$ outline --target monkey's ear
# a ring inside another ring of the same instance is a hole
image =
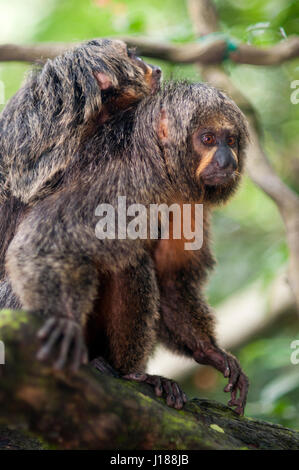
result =
[[[98,83],[100,89],[102,90],[106,90],[112,87],[112,81],[110,77],[104,73],[102,72],[95,72],[94,75]]]
[[[167,143],[169,134],[169,128],[168,117],[165,109],[163,107],[160,112],[159,122],[158,127],[158,136],[162,144],[163,144]]]

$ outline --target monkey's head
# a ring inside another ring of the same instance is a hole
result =
[[[45,105],[49,104],[56,115],[64,119],[65,123],[84,123],[94,118],[98,124],[103,123],[120,111],[127,109],[149,95],[156,93],[160,89],[161,72],[160,68],[148,64],[135,55],[134,50],[130,50],[122,40],[99,39],[86,42],[60,56],[48,61],[43,68],[39,76],[37,85]]]
[[[178,187],[182,187],[184,193],[195,199],[200,199],[206,202],[217,203],[225,201],[237,187],[244,165],[245,149],[248,138],[247,124],[244,116],[235,103],[223,93],[213,87],[203,84],[176,83],[166,85],[159,95],[159,99],[152,98],[152,103],[156,102],[150,118],[158,123],[156,133],[158,144],[164,155],[165,166],[170,179],[174,182],[179,182]],[[149,123],[145,121],[144,126],[149,127]]]
[[[87,70],[91,71],[96,80],[101,92],[102,105],[104,109],[102,113],[102,119],[106,120],[117,112],[128,108],[146,96],[156,93],[160,89],[161,73],[161,68],[145,63],[141,58],[137,56],[134,49],[129,49],[123,41],[117,40],[102,39],[89,41],[78,49],[76,54],[78,53],[81,59],[85,60]]]
[[[209,201],[215,195],[217,200],[222,199],[224,195],[228,195],[231,190],[235,188],[243,168],[243,154],[241,150],[240,122],[238,125],[226,117],[225,113],[219,113],[213,116],[197,128],[192,135],[191,146],[195,160],[195,177],[204,187],[206,197],[209,196]]]

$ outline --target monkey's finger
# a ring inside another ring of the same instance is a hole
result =
[[[172,388],[175,399],[175,408],[178,409],[182,409],[184,404],[183,392],[182,391],[176,382],[172,382]]]
[[[71,369],[73,372],[77,372],[81,364],[83,352],[84,350],[84,341],[82,336],[80,332],[77,332],[74,343],[74,347],[73,360],[71,365]]]
[[[149,375],[149,380],[147,380],[148,383],[152,383],[154,386],[155,395],[159,397],[162,397],[163,393],[163,389],[161,379],[162,378],[158,376],[154,376],[150,377]]]
[[[64,336],[62,341],[61,348],[59,356],[59,359],[55,362],[54,367],[55,369],[59,370],[63,369],[63,368],[66,364],[71,343],[73,338],[72,334],[74,329],[74,325],[72,323],[68,322],[65,328]]]
[[[234,361],[233,358],[229,358],[229,365],[230,371],[229,382],[227,386],[224,389],[225,392],[231,392],[237,385],[241,370],[239,365],[238,365],[237,361]]]
[[[48,336],[48,335],[51,331],[56,323],[57,323],[57,319],[55,318],[51,318],[47,320],[41,329],[37,332],[37,336],[39,339],[43,339]]]
[[[234,411],[239,415],[242,416],[244,415],[244,407],[242,402],[240,398],[238,399],[237,399],[229,406],[235,407]]]
[[[37,359],[43,361],[47,359],[48,359],[51,354],[53,347],[61,335],[61,326],[59,325],[58,327],[54,329],[45,345],[40,348],[37,354]]]
[[[240,402],[236,408],[235,407],[235,412],[240,416],[244,416],[244,406],[242,402],[241,404],[241,400]]]
[[[148,384],[153,386],[154,387],[154,391],[156,396],[161,397],[163,394],[163,388],[162,384],[161,377],[157,375],[154,375],[146,374],[146,377],[144,381]]]
[[[237,388],[235,389],[231,392],[231,398],[228,403],[228,406],[234,406],[238,404],[237,401],[236,397],[237,395]]]
[[[225,378],[229,377],[231,373],[231,369],[229,361],[228,356],[225,352],[222,352],[223,356],[223,369],[222,371]]]
[[[249,382],[247,376],[243,373],[241,372],[238,382],[237,386],[233,391],[231,395],[231,399],[228,404],[230,406],[234,406],[236,407],[235,412],[243,417],[246,404],[249,385]],[[240,396],[238,399],[236,398],[238,389],[239,391],[240,389]]]
[[[248,391],[249,387],[249,381],[247,377],[244,373],[241,373],[240,376],[238,383],[238,387],[240,391],[240,399],[239,397],[240,403],[240,411],[242,414],[243,415],[247,400]]]
[[[171,407],[175,407],[176,400],[174,394],[173,395],[172,385],[171,381],[167,379],[162,379],[162,384],[166,397],[166,401],[167,405]]]
[[[229,406],[237,406],[239,403],[239,399],[237,399],[238,391],[238,383],[237,386],[233,387],[233,389],[231,391],[231,398],[229,402],[228,403]]]
[[[221,372],[225,378],[229,377],[231,371],[230,370],[228,358],[226,354],[220,350],[212,353],[211,352],[211,357],[214,358],[214,363],[210,364],[215,366],[214,367]]]

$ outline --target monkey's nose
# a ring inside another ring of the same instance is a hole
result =
[[[215,156],[215,161],[218,167],[223,170],[229,168],[233,171],[237,169],[237,163],[231,151],[228,147],[221,147],[216,151]]]

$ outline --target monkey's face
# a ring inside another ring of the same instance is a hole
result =
[[[221,119],[220,125],[218,116],[218,122],[207,122],[204,127],[200,127],[192,136],[192,143],[196,156],[195,169],[196,179],[208,186],[218,186],[231,184],[238,174],[238,144],[239,138],[238,133],[234,126],[229,121]]]
[[[101,122],[103,123],[120,111],[128,109],[139,102],[145,97],[154,94],[159,90],[162,74],[160,68],[147,63],[137,56],[134,49],[129,49],[123,41],[117,40],[95,40],[88,42],[85,46],[84,53],[86,56],[86,62],[91,70],[101,92]]]
[[[132,85],[138,88],[138,84],[144,95],[153,94],[159,90],[160,86],[162,73],[160,67],[149,64],[144,61],[136,54],[136,50],[133,48],[129,48],[122,40],[109,40],[109,46],[105,52],[108,58],[108,62],[113,60],[120,65],[117,76],[120,86]]]
[[[137,97],[138,93],[144,96],[156,93],[160,87],[161,77],[162,73],[160,68],[147,63],[137,56],[135,48],[129,48],[122,40],[110,40],[106,48],[104,53],[106,57],[106,63],[114,67],[115,77],[118,83],[118,87],[124,89],[129,88],[134,89]]]
[[[158,148],[162,150],[166,177],[170,184],[176,184],[175,190],[180,192],[180,197],[186,199],[191,198],[195,201],[199,200],[214,204],[222,203],[228,199],[237,188],[244,167],[245,153],[248,137],[247,123],[241,111],[234,102],[217,89],[201,83],[171,83],[165,85],[159,93],[159,99],[157,105],[152,97],[148,101],[148,106],[153,107],[154,111],[145,113],[144,108],[144,102],[138,107],[137,118],[140,128],[137,134],[139,139],[141,134],[147,136],[152,125],[153,116],[158,116],[154,120],[154,136],[157,140],[157,154]]]
[[[132,63],[133,67],[136,67],[140,69],[143,76],[144,83],[148,89],[150,94],[154,94],[159,90],[161,82],[162,72],[160,68],[151,64],[144,62],[141,58],[136,55],[135,50],[131,49],[127,49],[127,53]]]

